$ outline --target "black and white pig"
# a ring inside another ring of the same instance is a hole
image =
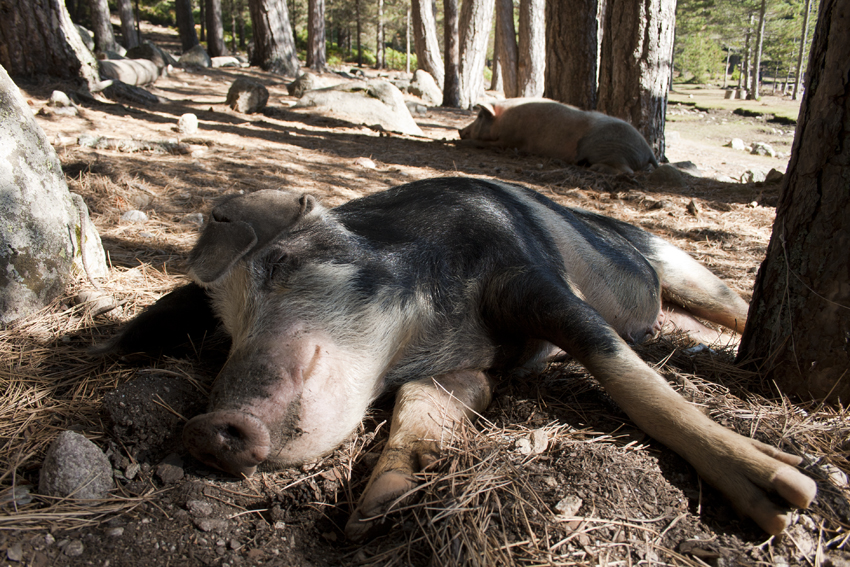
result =
[[[188,334],[198,336],[221,325],[233,340],[229,357],[213,385],[208,413],[194,417],[184,426],[184,444],[198,460],[238,476],[309,461],[334,449],[356,429],[372,401],[385,391],[397,391],[389,441],[346,529],[350,537],[359,539],[393,499],[416,485],[413,474],[439,456],[442,433],[487,407],[493,390],[489,372],[535,364],[561,348],[584,364],[637,425],[687,459],[701,475],[769,533],[778,534],[788,524],[787,510],[767,496],[774,492],[792,506],[807,507],[817,492],[814,482],[795,468],[801,459],[717,425],[680,396],[627,345],[654,335],[665,321],[707,333],[698,317],[741,332],[747,316],[747,304],[710,272],[678,248],[634,226],[586,211],[563,207],[526,188],[487,180],[448,178],[415,182],[328,209],[306,195],[269,189],[235,197],[216,206],[189,259],[194,282],[175,290],[131,322],[102,351],[153,350]]]

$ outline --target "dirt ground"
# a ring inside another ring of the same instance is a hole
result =
[[[385,135],[362,126],[291,112],[284,78],[252,69],[176,70],[149,89],[164,100],[158,105],[84,104],[76,117],[53,115],[45,104],[53,89],[67,86],[46,81],[19,84],[61,159],[71,190],[83,195],[106,248],[112,272],[100,285],[122,305],[96,317],[71,301],[78,290],[92,288],[82,277],[68,296],[43,313],[4,332],[0,387],[5,389],[0,428],[0,562],[4,565],[217,565],[329,566],[334,565],[850,565],[850,491],[847,486],[850,421],[843,409],[795,403],[781,397],[756,374],[734,367],[734,347],[696,348],[678,338],[661,338],[638,350],[672,385],[723,425],[805,457],[805,470],[819,482],[819,497],[811,509],[798,513],[786,534],[771,538],[740,516],[677,455],[639,432],[586,372],[574,362],[554,364],[533,377],[501,376],[495,400],[482,419],[452,441],[440,466],[421,475],[423,483],[411,502],[388,515],[383,533],[363,544],[347,542],[341,530],[387,437],[390,400],[382,400],[351,439],[331,455],[302,467],[236,480],[206,468],[185,453],[178,438],[185,418],[199,412],[224,354],[213,343],[182,359],[104,360],[86,355],[86,348],[113,335],[118,326],[186,278],[184,259],[198,233],[197,213],[206,215],[217,198],[235,192],[280,187],[310,192],[331,206],[405,182],[439,176],[480,176],[524,184],[565,205],[581,207],[630,221],[673,241],[715,271],[747,299],[769,238],[780,184],[719,182],[710,177],[739,178],[747,169],[785,169],[794,129],[728,113],[671,105],[669,160],[694,162],[707,177],[689,177],[673,187],[653,183],[647,173],[613,177],[533,156],[454,147],[458,127],[473,120],[473,112],[435,108],[416,118],[426,137]],[[94,506],[33,495],[48,442],[63,429],[79,430],[107,452],[115,472],[115,496]],[[265,84],[272,95],[263,114],[241,115],[224,106],[226,90],[237,76],[249,76]],[[84,134],[123,140],[180,142],[176,153],[82,147],[77,139]],[[731,131],[748,143],[766,137],[786,158],[757,157],[722,147]],[[178,118],[187,111],[198,115],[201,131],[187,138],[174,131]],[[145,211],[148,221],[134,224],[120,219],[131,208]]]

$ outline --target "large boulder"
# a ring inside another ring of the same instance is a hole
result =
[[[181,55],[178,61],[178,64],[183,67],[211,67],[212,63],[211,58],[203,47],[199,45],[196,45]]]
[[[126,57],[129,59],[145,59],[155,63],[161,75],[166,71],[169,65],[176,66],[177,62],[173,57],[149,40],[145,40],[143,43],[126,51]]]
[[[230,108],[239,112],[249,114],[258,112],[264,109],[269,97],[269,93],[266,87],[259,82],[243,77],[239,77],[233,82],[227,94],[226,103]]]
[[[109,79],[118,80],[128,85],[136,86],[149,84],[155,82],[161,74],[160,70],[155,63],[147,59],[122,59],[118,60],[100,60],[100,74],[103,79]]]
[[[434,106],[439,106],[442,102],[442,92],[431,75],[422,69],[418,69],[414,74],[413,79],[407,89],[407,92],[422,99],[427,105]]]
[[[397,87],[383,80],[347,82],[329,88],[310,91],[304,94],[292,109],[297,111],[301,110],[350,122],[370,126],[379,126],[384,130],[406,134],[422,136],[422,131],[413,119],[406,105],[402,94]]]
[[[20,93],[5,71],[0,67],[0,120],[0,324],[5,325],[42,308],[63,292],[76,275],[83,273],[84,267],[81,244],[85,247],[85,262],[92,277],[106,276],[108,272],[100,237],[88,217],[88,211],[82,199],[69,193],[58,158]]]

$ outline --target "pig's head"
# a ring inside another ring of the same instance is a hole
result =
[[[229,357],[213,385],[208,412],[189,421],[184,428],[184,443],[198,460],[238,476],[252,474],[262,462],[271,468],[302,463],[333,450],[356,428],[379,389],[382,377],[400,344],[394,338],[399,319],[368,301],[357,291],[358,255],[352,249],[352,236],[312,197],[277,191],[261,191],[232,199],[217,206],[189,259],[193,278],[206,289],[214,309],[233,341]]]
[[[466,127],[459,130],[459,135],[462,140],[495,141],[499,138],[492,130],[496,117],[496,109],[491,105],[483,103],[479,105],[479,113],[475,121]]]

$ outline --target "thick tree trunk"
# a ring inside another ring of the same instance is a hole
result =
[[[434,9],[434,0],[412,0],[412,17],[415,52],[417,56],[418,67],[429,73],[435,80],[438,86],[443,90],[445,69],[440,53]]]
[[[792,96],[792,100],[797,100],[799,90],[802,86],[802,75],[805,47],[807,38],[809,23],[811,0],[805,0],[805,10],[804,14],[803,27],[801,31],[801,39],[798,52],[796,71],[796,79]]]
[[[227,55],[229,53],[224,42],[224,32],[221,8],[221,0],[205,0],[206,4],[207,30],[207,48],[208,54],[212,57]]]
[[[175,0],[175,13],[182,50],[186,52],[199,43],[195,28],[192,5],[192,0]]]
[[[663,160],[665,151],[664,134],[665,117],[671,72],[676,0],[608,0],[602,55],[600,64],[598,110],[607,114],[621,118],[632,124],[646,139],[659,161]]]
[[[300,69],[300,64],[296,54],[294,41],[286,7],[285,0],[249,0],[249,7],[251,16],[254,38],[254,47],[252,59],[252,63],[267,71],[293,76],[297,75]]]
[[[460,108],[472,108],[484,90],[484,80],[483,71],[486,63],[487,45],[492,24],[492,18],[494,10],[494,0],[464,0],[461,10],[459,28],[460,39],[459,52],[460,93]]]
[[[521,97],[538,97],[543,95],[544,89],[544,77],[546,50],[545,45],[545,0],[520,0],[519,19],[519,36],[518,89]]]
[[[136,28],[136,23],[131,1],[129,0],[118,0],[116,2],[121,25],[123,44],[126,49],[130,49],[139,45],[140,41]],[[190,4],[190,16],[191,14],[191,0],[187,0]],[[197,45],[197,37],[195,37],[195,45]],[[192,30],[194,35],[194,21]]]
[[[557,0],[547,0],[545,17],[546,31],[545,95],[546,97],[587,110],[594,110],[597,105],[597,85],[598,65],[600,54],[600,31],[598,23],[599,4],[602,0],[577,0],[566,6]]]
[[[461,89],[459,67],[459,43],[458,20],[458,5],[457,0],[444,0],[444,16],[445,82],[443,90],[443,99],[442,106],[457,108],[461,106]]]
[[[68,79],[80,77],[92,89],[99,81],[97,60],[84,44],[66,9],[63,0],[28,0],[11,2],[11,9],[4,9],[0,18],[0,63],[11,76],[31,76],[43,74]]]
[[[116,44],[110,19],[109,7],[106,0],[90,0],[90,11],[93,30],[95,40],[96,50],[102,53],[116,50]]]
[[[850,19],[850,0],[823,0],[812,46],[807,73],[807,83],[787,173],[784,180],[767,255],[758,273],[746,328],[739,350],[739,361],[758,361],[766,379],[777,384],[783,392],[805,398],[839,400],[846,405],[850,400],[850,257],[850,194],[847,181],[850,176],[850,75],[850,36],[847,32],[847,23]]]
[[[757,32],[754,50],[754,55],[750,75],[751,80],[748,95],[748,99],[758,100],[759,96],[759,87],[761,72],[760,68],[764,37],[766,6],[766,0],[762,0],[761,2]]]
[[[518,51],[514,15],[513,0],[496,0],[496,31],[498,55],[504,94],[506,98],[513,98],[519,96],[517,87]]]
[[[324,0],[308,0],[308,32],[306,62],[307,66],[315,71],[320,72],[324,71],[326,64],[326,53],[324,11],[325,13]]]

